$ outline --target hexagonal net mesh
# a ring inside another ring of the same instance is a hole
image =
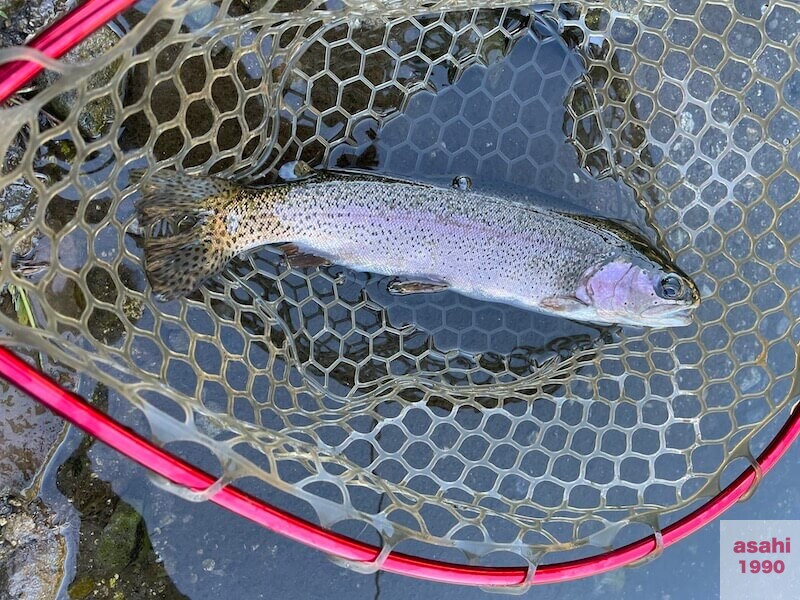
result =
[[[108,386],[120,398],[121,418],[202,463],[215,462],[221,485],[233,481],[336,530],[379,537],[385,549],[418,541],[421,554],[455,549],[477,562],[504,550],[535,564],[546,552],[607,544],[624,525],[641,521],[658,530],[666,517],[713,493],[732,459],[749,456],[751,439],[780,416],[796,393],[800,210],[796,204],[800,102],[797,7],[789,1],[755,7],[691,0],[668,3],[628,0],[531,6],[461,0],[352,3],[226,0],[220,3],[164,2],[127,16],[133,27],[109,51],[85,64],[46,63],[63,76],[4,113],[4,198],[26,199],[1,242],[3,277],[29,300],[34,323],[25,326],[5,316],[6,342],[30,346]],[[155,300],[147,284],[132,203],[141,195],[128,170],[170,168],[266,184],[283,163],[301,158],[313,166],[367,169],[441,183],[466,174],[479,187],[495,188],[638,223],[696,280],[704,298],[692,326],[660,331],[600,329],[446,294],[401,297],[386,293],[386,279],[331,266],[294,271],[269,247],[249,252],[192,297],[166,303]],[[64,119],[44,117],[54,100],[76,97]],[[90,132],[87,123],[100,111],[106,126]],[[31,256],[47,265],[32,272],[21,267]],[[8,60],[32,55],[15,49],[2,55]]]

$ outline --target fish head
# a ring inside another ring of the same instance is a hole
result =
[[[649,327],[673,327],[686,325],[691,322],[691,313],[699,305],[700,295],[693,281],[676,267],[665,261],[650,260],[639,255],[629,256],[624,255],[588,269],[579,280],[574,295],[576,301],[584,307],[583,312],[592,314],[591,320],[597,323],[629,325]]]

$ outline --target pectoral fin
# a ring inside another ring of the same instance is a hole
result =
[[[587,305],[574,297],[559,296],[555,297],[544,298],[540,303],[542,308],[556,313],[562,313],[573,312],[585,309]]]
[[[470,191],[472,188],[472,181],[470,177],[464,175],[455,177],[452,183],[452,187],[459,190],[464,191]]]
[[[389,283],[388,290],[391,294],[400,295],[405,295],[419,293],[430,293],[444,291],[450,287],[446,282],[438,280],[428,280],[424,279],[410,280],[405,280],[395,279]]]
[[[328,266],[331,264],[327,259],[308,253],[303,252],[293,243],[284,244],[279,247],[284,253],[284,257],[289,265],[294,268],[311,268],[321,266]]]

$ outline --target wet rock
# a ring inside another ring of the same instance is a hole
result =
[[[31,186],[23,180],[16,180],[0,191],[0,235],[7,237],[28,226],[31,222],[35,213],[36,197],[35,193]],[[32,249],[34,242],[33,237],[27,237],[16,244],[14,254],[18,256],[28,254]]]
[[[0,597],[10,600],[38,600],[56,597],[63,576],[66,545],[58,527],[45,505],[38,501],[27,504],[18,498],[11,496],[2,496],[0,500]]]
[[[40,0],[36,2],[27,2],[23,0],[0,0],[0,47],[4,47],[24,44],[37,32],[50,23],[74,4],[72,0]]]
[[[27,488],[38,488],[37,479],[41,469],[62,437],[66,423],[59,417],[26,395],[4,382],[0,382],[0,496],[12,494],[17,495]],[[36,352],[16,348],[15,351],[22,357],[35,365],[66,389],[73,391],[76,387],[76,374],[67,367],[43,358]],[[4,331],[0,328],[0,335],[5,335]]]
[[[8,223],[13,223],[22,221],[26,217],[31,218],[25,213],[30,213],[34,207],[36,199],[35,192],[30,184],[22,178],[12,182],[0,192],[0,221]]]
[[[37,195],[31,183],[21,177],[0,186],[0,236],[7,238],[28,227],[34,219],[37,201]],[[34,31],[30,20],[24,16],[35,10],[17,0],[0,0],[0,47],[24,42]],[[23,160],[26,150],[27,128],[15,132],[7,146],[1,146],[5,154],[0,154],[0,176],[7,174],[17,168]],[[19,261],[29,257],[39,240],[40,235],[32,234],[17,242],[11,257],[12,267]],[[47,127],[49,123],[45,115],[40,115],[40,126]],[[7,286],[0,284],[0,292],[4,292]]]
[[[17,133],[6,149],[6,153],[0,166],[0,173],[4,174],[16,168],[21,162],[25,152],[25,145],[21,135],[18,131]]]
[[[0,493],[18,493],[32,484],[35,477],[60,438],[64,428],[64,421],[28,397],[4,383],[0,385],[0,440],[3,440],[0,455]]]
[[[34,219],[37,201],[37,196],[31,185],[23,179],[18,179],[0,190],[0,237],[9,238],[15,235],[19,231],[29,228]],[[12,268],[16,269],[18,274],[25,275],[27,270],[25,265],[32,264],[31,259],[41,239],[41,234],[32,230],[31,233],[17,240],[10,257]],[[5,290],[5,285],[0,285],[0,291]]]

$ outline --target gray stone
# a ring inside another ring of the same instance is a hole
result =
[[[0,47],[4,47],[24,44],[36,33],[66,11],[74,2],[67,0],[42,0],[35,2],[25,2],[25,0],[0,0]]]
[[[47,507],[38,501],[27,503],[18,498],[6,496],[0,498],[0,597],[11,600],[39,600],[56,597],[64,572],[64,561],[66,554],[66,543]]]

